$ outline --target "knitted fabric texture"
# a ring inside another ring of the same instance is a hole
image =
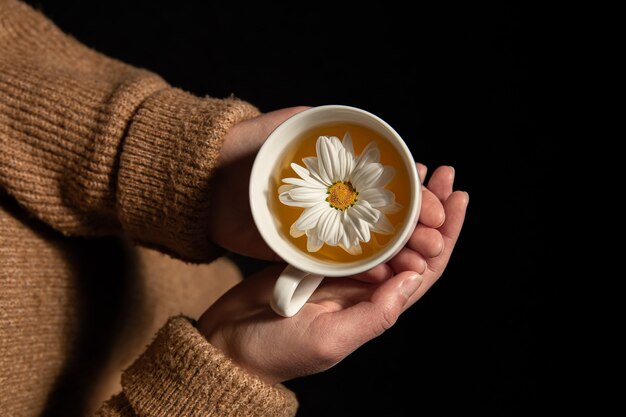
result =
[[[139,307],[145,312],[157,311],[140,297],[150,292],[150,281],[139,279],[140,271],[133,268],[138,249],[124,243],[126,238],[188,262],[211,262],[223,252],[207,238],[207,225],[210,218],[210,184],[225,134],[234,124],[258,115],[256,107],[237,99],[201,98],[172,87],[155,74],[102,55],[63,33],[41,13],[16,0],[0,0],[0,411],[15,416],[35,416],[71,401],[77,404],[73,410],[88,409],[83,400],[59,388],[74,374],[87,378],[73,386],[89,385],[85,369],[107,357],[89,357],[90,340],[81,334],[81,329],[104,330],[122,322],[126,333],[111,331],[105,335],[127,337],[108,341],[107,346],[124,348],[128,335],[141,334]],[[216,416],[294,416],[297,405],[294,395],[281,386],[271,387],[239,368],[208,343],[184,317],[169,320],[141,357],[124,374],[122,391],[103,405],[98,415],[141,416],[211,415]],[[170,264],[166,270],[170,280],[178,283],[173,261],[151,257]],[[93,304],[84,296],[106,296],[111,298]],[[112,316],[94,314],[96,307],[108,308]],[[123,299],[131,300],[129,310],[122,310]],[[212,280],[225,279],[219,274],[213,273]],[[156,315],[144,318],[148,324]],[[78,357],[85,362],[71,364]]]

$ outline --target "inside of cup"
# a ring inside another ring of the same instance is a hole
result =
[[[417,219],[421,202],[421,189],[414,161],[407,146],[397,133],[386,123],[379,118],[365,111],[345,106],[322,106],[307,110],[292,117],[279,126],[268,138],[256,158],[251,177],[250,190],[250,199],[253,216],[261,234],[270,247],[283,259],[294,266],[307,271],[328,276],[339,276],[355,274],[372,268],[390,258],[402,248],[410,236]],[[402,226],[385,246],[367,258],[354,261],[339,262],[315,257],[296,247],[278,228],[272,210],[271,199],[275,199],[275,176],[276,164],[283,159],[293,142],[316,126],[333,124],[344,123],[362,126],[384,137],[394,146],[402,161],[403,171],[407,173],[409,182],[412,189]]]

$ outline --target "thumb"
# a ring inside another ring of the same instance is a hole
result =
[[[395,323],[412,295],[418,290],[422,282],[422,276],[412,271],[405,271],[382,283],[374,292],[369,301],[361,302],[353,306],[335,313],[333,319],[340,323],[341,333],[338,337],[340,345],[351,352],[370,340],[381,334]]]

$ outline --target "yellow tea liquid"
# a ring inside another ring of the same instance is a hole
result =
[[[399,154],[391,143],[381,135],[365,127],[353,124],[342,123],[325,125],[312,129],[296,140],[283,154],[275,172],[270,189],[270,208],[274,214],[280,232],[286,240],[290,242],[306,254],[319,259],[340,262],[351,262],[371,257],[387,245],[393,238],[395,234],[385,235],[372,232],[370,242],[361,242],[362,254],[358,255],[352,255],[339,247],[334,247],[324,244],[319,251],[312,253],[307,251],[307,239],[306,235],[294,239],[289,232],[291,226],[300,216],[304,208],[288,206],[281,203],[278,196],[278,188],[282,185],[281,178],[300,178],[289,165],[293,162],[306,168],[302,161],[304,157],[316,156],[316,143],[319,136],[335,136],[342,140],[347,131],[351,134],[356,157],[358,157],[367,144],[372,141],[377,143],[381,157],[380,164],[394,166],[395,174],[392,180],[385,188],[393,192],[402,209],[395,213],[385,214],[397,231],[402,228],[405,221],[411,193],[409,177]]]

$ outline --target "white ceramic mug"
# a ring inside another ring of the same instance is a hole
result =
[[[289,264],[278,279],[274,288],[271,305],[275,312],[286,317],[291,317],[299,311],[311,296],[324,277],[334,277],[354,275],[368,270],[390,259],[402,249],[410,237],[416,225],[421,205],[421,185],[416,168],[414,158],[405,143],[395,130],[380,118],[364,110],[352,107],[339,105],[326,105],[312,108],[297,114],[286,120],[271,133],[257,154],[252,170],[249,189],[251,209],[255,223],[264,240],[276,254]],[[401,158],[408,176],[411,189],[410,202],[406,212],[405,220],[400,228],[396,230],[392,239],[384,248],[368,258],[351,262],[336,262],[317,259],[297,248],[281,235],[270,209],[269,199],[278,197],[270,194],[272,177],[284,151],[292,142],[316,126],[332,123],[347,123],[361,125],[383,136],[394,146]]]

